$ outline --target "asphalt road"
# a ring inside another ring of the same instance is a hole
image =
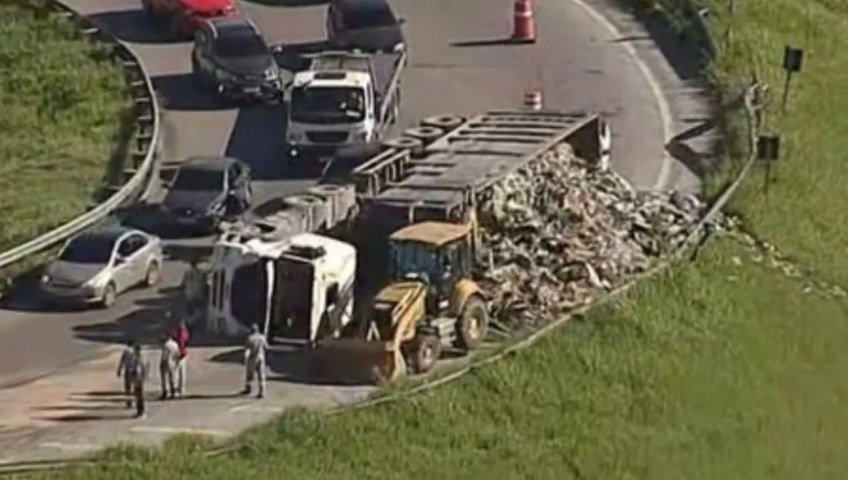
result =
[[[538,44],[525,46],[505,45],[502,41],[511,34],[512,0],[392,0],[392,4],[407,21],[406,30],[411,63],[403,78],[403,104],[399,128],[411,126],[424,116],[446,113],[472,115],[492,108],[520,107],[525,88],[543,85],[545,107],[601,111],[609,115],[614,135],[613,166],[640,188],[664,187],[674,167],[663,146],[671,133],[672,121],[658,81],[628,45],[628,38],[620,38],[604,20],[578,0],[536,0]],[[176,163],[191,155],[227,153],[250,162],[257,176],[254,190],[257,202],[308,187],[315,180],[290,178],[283,163],[284,116],[277,106],[216,110],[210,99],[193,91],[189,75],[190,43],[169,43],[142,13],[138,0],[65,0],[68,5],[96,20],[104,28],[130,43],[148,69],[165,105],[165,163]],[[0,388],[31,379],[103,353],[105,347],[121,339],[126,332],[147,332],[155,327],[161,307],[167,302],[168,289],[178,283],[184,264],[173,260],[165,266],[165,280],[158,292],[138,291],[125,295],[109,311],[41,312],[33,292],[25,292],[0,312]],[[265,5],[254,3],[243,2],[243,10],[255,20],[270,42],[300,43],[323,40],[324,5],[283,7],[296,0],[264,0]],[[175,249],[209,241],[201,240],[174,243]]]

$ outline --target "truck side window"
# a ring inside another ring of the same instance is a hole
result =
[[[326,309],[338,303],[339,297],[338,299],[339,293],[339,287],[336,282],[327,288],[326,295]]]

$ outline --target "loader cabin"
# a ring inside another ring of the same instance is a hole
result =
[[[451,292],[458,281],[464,278],[470,278],[472,267],[472,227],[471,223],[457,224],[444,222],[426,221],[402,228],[391,235],[389,239],[391,277],[395,280],[419,280],[430,286],[437,295],[429,295],[433,303],[426,308],[432,313],[445,309]]]

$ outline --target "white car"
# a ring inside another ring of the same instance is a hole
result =
[[[158,283],[164,258],[160,238],[139,230],[118,226],[109,226],[85,232],[69,241],[63,248],[57,259],[47,267],[41,281],[42,288],[52,302],[98,304],[103,307],[111,307],[120,293],[137,286],[152,286]]]

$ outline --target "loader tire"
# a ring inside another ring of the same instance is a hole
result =
[[[430,334],[416,336],[412,341],[409,350],[409,364],[414,373],[419,374],[425,373],[431,370],[441,355],[441,342],[437,336]]]
[[[481,345],[487,334],[489,319],[485,303],[480,296],[474,295],[468,299],[459,317],[456,327],[457,346],[467,352],[476,349]]]

